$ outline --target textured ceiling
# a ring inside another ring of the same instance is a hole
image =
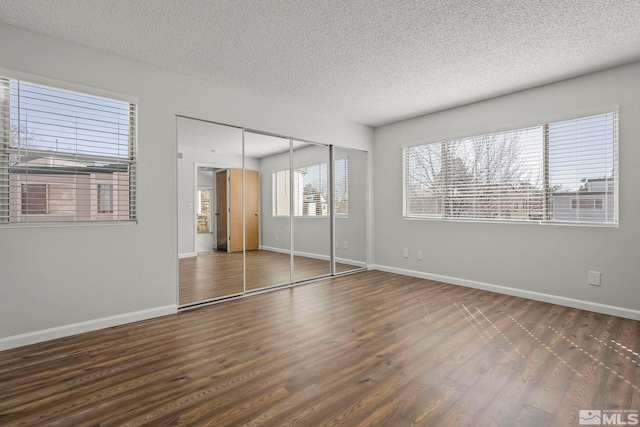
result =
[[[242,130],[236,127],[218,124],[201,120],[179,117],[177,126],[179,150],[186,148],[196,150],[212,151],[217,154],[231,155],[241,157],[243,153],[243,137]],[[288,138],[262,134],[247,130],[244,134],[244,154],[248,157],[259,159],[276,154],[288,152],[290,143]],[[293,146],[294,150],[309,146],[308,142],[293,140]]]
[[[476,101],[621,64],[640,60],[640,0],[277,0],[46,0],[0,0],[0,22],[24,28],[264,96],[368,125],[375,126]]]

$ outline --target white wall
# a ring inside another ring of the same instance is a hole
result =
[[[273,217],[273,201],[271,195],[273,194],[272,177],[273,172],[289,168],[289,152],[266,157],[261,160],[261,246],[270,248],[289,249],[290,240],[283,240],[282,235],[289,236],[290,218]],[[294,231],[294,252],[328,257],[330,250],[330,225],[328,217],[306,217],[300,218],[294,217],[293,223]],[[307,166],[323,162],[329,162],[329,146],[312,146],[311,145],[294,150],[294,168]],[[274,239],[278,234],[278,242]]]
[[[138,225],[35,228],[26,229],[0,228],[0,350],[78,332],[174,312],[177,305],[177,203],[176,114],[210,120],[367,150],[371,148],[372,132],[369,128],[153,67],[130,60],[0,24],[0,67],[132,96],[139,98],[138,144],[139,148],[138,191]]]
[[[366,216],[367,202],[366,197],[367,161],[365,152],[335,146],[335,159],[349,157],[348,183],[349,187],[349,216],[336,218],[336,240],[340,243],[335,253],[338,261],[351,262],[355,265],[364,265],[366,261],[367,242],[366,235]],[[270,156],[261,159],[261,245],[268,248],[288,250],[290,245],[290,218],[274,217],[272,200],[273,188],[272,172],[289,168],[289,153]],[[330,225],[328,217],[295,217],[293,221],[294,233],[294,252],[321,257],[330,257]],[[308,146],[294,151],[294,168],[329,161],[329,147],[318,146]],[[346,250],[343,244],[348,241]]]
[[[336,217],[335,226],[335,235],[338,246],[335,251],[337,261],[349,263],[355,265],[364,266],[367,260],[368,243],[367,234],[367,182],[368,177],[367,168],[367,153],[362,151],[340,148],[336,147],[334,154],[336,159],[348,157],[348,193],[349,201],[347,217]],[[347,244],[346,249],[344,244],[345,240]]]
[[[486,288],[640,319],[640,247],[640,67],[640,63],[625,66],[474,104],[382,127],[375,129],[374,188],[374,214],[377,226],[374,233],[375,261],[380,268],[467,285]],[[402,220],[402,146],[474,135],[613,110],[619,108],[620,173],[620,226],[616,228],[521,224],[503,224],[414,220]],[[602,271],[602,287],[587,286],[588,270]],[[410,258],[402,258],[402,250],[409,248]],[[423,251],[423,261],[416,260],[417,250]]]

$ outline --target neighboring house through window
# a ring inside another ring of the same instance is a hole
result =
[[[97,191],[98,213],[113,213],[113,184],[97,184]]]
[[[328,207],[329,187],[327,163],[319,163],[293,169],[293,200],[294,216],[303,216],[308,217],[328,215]],[[290,171],[286,169],[273,172],[272,176],[273,194],[273,216],[289,216],[290,208]],[[348,215],[348,158],[335,160],[335,178],[334,187],[335,193],[334,206],[336,215]]]
[[[48,213],[48,184],[21,184],[21,215],[33,215],[35,214],[40,215]]]
[[[403,148],[404,168],[404,194],[403,212],[405,217],[468,220],[486,220],[617,224],[618,162],[617,113],[614,112],[491,134],[412,146]]]
[[[136,220],[136,107],[133,103],[13,79],[0,76],[0,224],[52,222],[103,221],[127,221]]]

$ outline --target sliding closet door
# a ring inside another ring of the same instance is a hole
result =
[[[246,279],[246,290],[250,291],[282,285],[291,284],[291,267],[290,242],[291,238],[290,195],[290,142],[288,138],[273,136],[245,130],[244,139],[245,219],[246,241],[246,265],[245,269]]]
[[[298,282],[331,274],[330,253],[331,248],[330,191],[330,146],[322,145],[293,140],[292,161],[293,166],[291,179],[293,208],[292,239],[294,257],[293,268],[293,281]]]
[[[366,197],[367,191],[367,152],[359,150],[334,147],[334,163],[333,174],[334,178],[335,244],[335,273],[342,273],[366,267],[366,248],[367,244],[366,233],[367,228],[366,211],[367,201]]]
[[[179,305],[185,307],[260,290],[280,287],[363,268],[366,260],[366,153],[362,152],[204,121],[178,117],[178,205]]]
[[[242,129],[199,120],[177,117],[178,150],[180,154],[178,161],[178,228],[179,272],[179,306],[185,306],[244,293],[243,264],[242,204]]]

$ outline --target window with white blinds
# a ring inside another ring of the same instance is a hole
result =
[[[290,178],[289,169],[273,172],[272,177],[273,201],[273,216],[289,216],[290,210]]]
[[[348,157],[335,160],[334,180],[335,178],[334,187],[334,208],[336,216],[344,216],[348,215],[349,207],[349,166]]]
[[[480,220],[617,224],[618,164],[617,112],[545,124],[540,126],[403,148],[404,168],[404,200],[403,213],[405,217]]]
[[[0,224],[25,223],[102,221],[130,221],[136,219],[136,106],[127,102],[6,78],[0,76]]]
[[[328,202],[329,192],[328,163],[319,163],[293,169],[293,198],[294,216],[312,217],[328,215]],[[290,178],[289,169],[272,172],[273,190],[273,216],[289,216],[290,209],[289,200]],[[335,182],[334,186],[335,200],[335,214],[340,215],[348,215],[348,158],[335,160]]]

